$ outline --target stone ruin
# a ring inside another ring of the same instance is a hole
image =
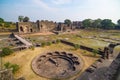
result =
[[[109,59],[109,55],[112,55],[113,57],[113,51],[116,46],[120,45],[120,43],[111,43],[107,46],[109,47],[104,47],[104,49],[102,57],[105,59],[105,58]]]
[[[10,69],[3,69],[5,70],[0,70],[0,80],[14,80],[13,73],[12,75],[12,70]]]
[[[78,56],[71,53],[64,52],[60,52],[56,51],[54,52],[49,52],[45,54],[41,55],[38,56],[33,59],[32,64],[32,68],[34,72],[40,76],[53,79],[60,79],[67,78],[73,76],[81,71],[83,64],[81,60]]]
[[[16,25],[17,31],[22,34],[23,33],[27,33],[42,32],[47,32],[51,31],[49,32],[53,31],[51,32],[62,31],[60,32],[75,30],[77,28],[78,29],[82,28],[82,23],[79,21],[75,21],[69,25],[68,25],[64,23],[57,23],[52,21],[44,20],[46,21],[42,20],[40,21],[38,20],[35,22],[17,22]]]
[[[48,20],[44,21],[43,20],[41,21],[37,20],[36,22],[18,22],[16,23],[17,31],[20,33],[27,33],[40,32],[45,32],[50,31],[54,29],[56,25],[56,23],[52,21],[46,21]]]
[[[25,78],[23,77],[21,77],[17,79],[14,78],[12,71],[12,69],[3,69],[1,70],[0,71],[0,80],[25,80]]]

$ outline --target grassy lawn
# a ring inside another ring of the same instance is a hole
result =
[[[19,70],[15,75],[15,77],[20,77],[22,76],[26,78],[26,80],[50,80],[45,78],[44,78],[37,75],[32,71],[31,67],[31,63],[33,59],[34,58],[39,54],[50,51],[57,51],[55,50],[60,51],[66,51],[71,52],[78,55],[79,56],[80,56],[84,63],[84,64],[83,68],[81,72],[82,72],[92,64],[100,57],[96,56],[98,57],[93,57],[93,54],[89,52],[82,50],[78,49],[80,50],[74,50],[74,48],[70,46],[62,44],[63,43],[58,43],[60,44],[54,44],[50,46],[48,46],[41,48],[35,48],[35,50],[31,50],[29,49],[13,53],[12,55],[4,57],[3,59],[4,63],[10,61],[8,62],[14,63],[20,65],[20,69]],[[74,77],[78,76],[76,75],[77,76],[72,76]],[[79,75],[81,74],[80,72]]]

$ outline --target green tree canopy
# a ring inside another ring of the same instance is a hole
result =
[[[19,22],[23,22],[24,16],[19,16],[18,19]]]
[[[103,20],[99,19],[95,19],[97,20],[94,20],[92,24],[93,28],[101,28],[101,21]]]
[[[27,17],[24,17],[23,22],[29,22],[29,17],[25,16]]]
[[[85,28],[92,27],[93,20],[89,19],[86,19],[82,21],[82,23]]]
[[[70,25],[71,24],[71,20],[69,19],[65,19],[64,22],[65,24]]]
[[[111,21],[113,20],[107,19],[103,19],[105,20],[102,20],[101,24],[103,29],[114,29],[115,28],[115,24]]]
[[[4,21],[4,19],[0,18],[0,23],[3,23]]]
[[[117,22],[120,27],[120,18]]]

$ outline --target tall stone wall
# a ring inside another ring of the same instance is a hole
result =
[[[32,22],[17,22],[16,25],[17,29],[19,33],[27,33],[38,32],[39,30],[36,23]]]
[[[42,21],[44,20],[40,21],[39,20],[36,22],[17,22],[16,25],[17,29],[19,33],[27,33],[40,32],[46,32],[54,30],[56,26],[56,23],[52,21],[46,21],[48,20]]]
[[[75,30],[77,28],[82,28],[82,23],[79,21],[74,22],[69,25],[62,23],[57,23],[52,21],[44,20],[40,20],[42,21],[37,20],[36,22],[17,22],[16,25],[17,29],[19,33],[29,33],[38,32],[42,32],[57,31],[64,31],[62,32],[67,31]]]
[[[56,26],[56,23],[52,21],[44,20],[46,21],[43,20],[41,21],[37,21],[38,26],[40,30],[40,32],[46,32],[54,30]]]

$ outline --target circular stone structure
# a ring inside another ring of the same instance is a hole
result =
[[[41,55],[39,55],[33,59],[32,64],[32,68],[34,72],[40,76],[48,78],[58,79],[67,78],[73,76],[79,72],[80,72],[80,71],[82,67],[82,62],[80,58],[76,55],[71,53],[64,52],[60,52],[56,51],[55,52],[51,52],[45,53]]]

